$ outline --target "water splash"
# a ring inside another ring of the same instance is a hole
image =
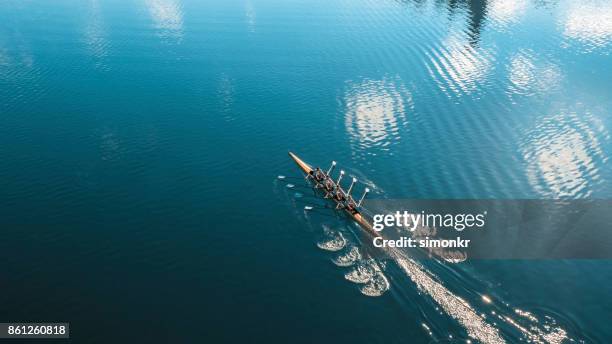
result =
[[[348,267],[354,265],[358,261],[362,259],[362,256],[358,248],[354,246],[349,246],[349,248],[343,253],[338,256],[331,261],[336,265],[342,267]]]
[[[328,251],[335,252],[340,250],[345,247],[347,241],[341,232],[326,230],[326,237],[321,241],[317,242],[317,246],[322,249]]]
[[[373,275],[367,283],[360,288],[361,293],[367,296],[375,297],[382,296],[390,288],[390,284],[386,276],[380,271],[378,271]]]
[[[351,270],[345,274],[345,279],[346,279],[354,283],[367,283],[373,277],[376,272],[374,266],[367,261],[362,261]]]

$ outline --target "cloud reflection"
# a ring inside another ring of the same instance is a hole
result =
[[[366,80],[350,86],[345,95],[346,110],[345,117],[345,125],[351,139],[361,149],[367,150],[373,148],[384,151],[389,151],[391,145],[400,139],[399,131],[407,125],[406,111],[412,107],[411,95],[401,83],[385,79],[383,80]]]
[[[247,0],[245,6],[245,11],[246,19],[249,31],[250,33],[255,32],[256,20],[256,13],[252,3],[250,0]]]
[[[562,113],[541,119],[528,134],[522,148],[523,156],[527,163],[527,176],[530,183],[541,196],[552,198],[585,198],[591,196],[600,178],[600,169],[607,159],[602,149],[603,145],[609,143],[610,138],[602,122],[587,112],[579,115],[575,113]]]
[[[525,0],[497,0],[490,3],[488,13],[493,22],[504,25],[516,22],[524,15],[526,11],[529,3]]]
[[[612,37],[612,2],[579,2],[573,3],[569,6],[563,27],[563,34],[568,38],[572,40],[576,40],[587,45],[587,51],[599,47],[608,45]]]
[[[84,31],[85,42],[91,55],[96,59],[96,67],[105,67],[101,60],[108,55],[108,42],[104,22],[102,17],[100,5],[97,0],[91,0],[89,8],[89,16],[87,20],[87,24]]]
[[[172,38],[181,41],[183,34],[183,16],[181,3],[177,0],[147,0],[146,3],[148,9],[160,36],[164,38]]]
[[[536,54],[529,50],[525,50],[518,53],[512,57],[507,68],[510,84],[507,91],[511,95],[517,94],[524,95],[531,95],[547,93],[555,90],[559,88],[563,79],[563,74],[560,67],[548,61],[539,61]]]
[[[427,56],[426,65],[430,75],[436,82],[443,92],[447,94],[453,93],[458,95],[471,93],[479,89],[479,85],[485,81],[492,67],[492,57],[488,55],[487,51],[474,47],[469,41],[469,37],[463,35],[451,34],[441,44],[441,46],[426,53]]]
[[[10,65],[10,59],[7,52],[6,53],[6,49],[2,47],[0,47],[0,67],[6,66]]]
[[[220,77],[219,84],[217,92],[221,104],[220,104],[224,119],[227,121],[232,121],[236,119],[233,115],[232,108],[234,101],[234,80],[225,73],[222,73]]]
[[[35,59],[27,39],[18,30],[14,29],[12,32],[8,32],[3,36],[0,35],[0,80],[17,80],[24,77],[31,80],[33,79],[32,73],[37,73],[37,69],[35,66]]]

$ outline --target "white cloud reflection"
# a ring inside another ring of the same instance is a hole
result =
[[[612,2],[586,2],[580,1],[569,4],[563,24],[563,33],[567,38],[581,42],[586,44],[589,50],[609,44],[612,38]]]
[[[518,94],[527,95],[542,94],[554,91],[559,88],[563,79],[563,74],[561,68],[552,62],[539,60],[536,53],[529,50],[523,50],[512,57],[507,68],[510,84],[508,88],[509,95]]]
[[[492,1],[489,5],[488,14],[492,20],[498,24],[507,24],[515,22],[519,20],[525,13],[527,9],[528,5],[527,0],[498,0]]]
[[[399,131],[407,125],[406,111],[412,106],[412,98],[401,82],[397,83],[393,81],[385,79],[381,80],[366,80],[350,86],[345,96],[346,109],[345,118],[345,125],[351,139],[362,149],[376,148],[384,151],[389,150],[389,146],[399,139]]]
[[[27,39],[17,30],[13,30],[12,32],[8,32],[5,36],[0,36],[0,80],[16,80],[21,78],[34,79],[34,74],[38,72],[35,63],[35,59]],[[28,89],[25,87],[24,91]]]
[[[530,183],[539,194],[545,197],[556,198],[583,198],[591,196],[600,177],[600,168],[607,160],[601,146],[607,144],[610,138],[602,122],[587,111],[581,114],[573,113],[561,113],[541,119],[528,134],[522,146],[523,156],[527,163],[527,177]]]
[[[183,15],[181,2],[177,0],[147,0],[146,3],[148,9],[160,36],[164,38],[172,38],[181,41],[183,34]]]
[[[249,31],[251,32],[255,32],[256,24],[256,13],[253,5],[251,1],[247,0],[245,6],[245,14],[248,27]]]
[[[493,66],[492,64],[493,58],[487,50],[475,47],[469,42],[469,37],[465,35],[453,33],[446,38],[439,46],[425,53],[427,57],[426,66],[430,75],[436,82],[443,92],[447,94],[453,93],[457,95],[469,94],[479,89],[479,85],[485,81]]]
[[[106,31],[101,9],[100,4],[97,0],[91,0],[89,4],[89,12],[86,26],[84,32],[84,40],[90,53],[96,60],[96,67],[105,67],[102,61],[102,59],[108,55],[108,43]]]

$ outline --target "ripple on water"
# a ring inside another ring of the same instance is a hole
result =
[[[563,28],[563,35],[565,39],[565,46],[571,46],[575,44],[582,52],[586,53],[609,46],[612,39],[612,3],[604,1],[592,1],[587,2],[574,2],[570,3],[560,21]],[[604,53],[609,54],[609,50],[601,49]]]
[[[586,110],[570,111],[559,109],[557,114],[546,116],[537,121],[534,127],[526,134],[520,148],[527,165],[527,177],[530,183],[537,192],[544,197],[557,198],[583,198],[591,196],[596,189],[596,184],[600,182],[600,175],[607,158],[602,147],[609,143],[610,136],[599,119]]]
[[[181,2],[176,0],[147,0],[146,4],[153,22],[153,27],[159,37],[170,42],[181,42],[183,35],[183,12]]]
[[[357,83],[351,84],[346,93],[344,101],[346,108],[345,119],[345,126],[353,144],[358,148],[367,151],[372,149],[382,152],[387,152],[391,150],[391,146],[397,143],[400,138],[400,129],[407,126],[407,114],[413,107],[411,94],[399,78],[395,79],[390,78],[381,80],[367,80]]]

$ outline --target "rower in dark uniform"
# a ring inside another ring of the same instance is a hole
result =
[[[358,212],[357,211],[357,205],[353,199],[352,200],[352,196],[345,204],[345,208],[352,213]]]
[[[345,197],[343,192],[339,187],[335,194],[335,199],[340,202],[343,202],[345,199]]]
[[[333,180],[331,178],[327,177],[324,182],[324,186],[326,190],[328,193],[332,192],[335,188],[335,184]]]
[[[355,184],[357,183],[357,179],[353,178],[351,183],[345,195],[343,192],[344,200],[343,205],[347,210],[351,211],[351,212],[355,210],[356,205],[351,195],[351,193]]]
[[[315,167],[314,173],[313,173],[316,180],[320,182],[321,182],[326,179],[326,176],[324,172],[318,167],[316,169]]]

